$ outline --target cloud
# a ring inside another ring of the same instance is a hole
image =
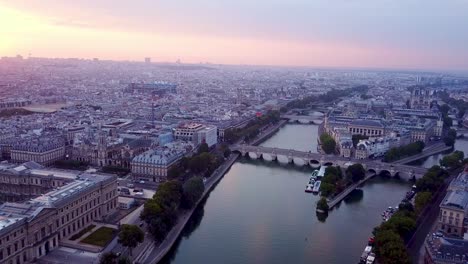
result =
[[[51,21],[51,24],[57,26],[68,27],[87,28],[95,28],[99,26],[95,25],[94,25],[90,23],[80,21],[70,20],[61,20],[55,19]]]

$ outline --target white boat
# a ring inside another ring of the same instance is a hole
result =
[[[312,192],[314,193],[318,193],[320,189],[321,181],[316,181],[313,186],[313,188]]]
[[[365,263],[366,262],[368,257],[372,250],[372,246],[366,246],[365,249],[362,254],[360,259],[361,261],[361,263]]]
[[[309,193],[313,192],[313,185],[312,184],[308,184],[306,187],[305,192]]]
[[[367,264],[373,264],[375,260],[375,254],[371,252],[367,258],[366,263]]]
[[[312,173],[312,177],[317,177],[318,175],[319,170],[314,170]]]
[[[314,184],[316,180],[316,178],[312,177],[310,177],[309,182],[309,184]]]

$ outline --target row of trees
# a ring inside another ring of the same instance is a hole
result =
[[[179,181],[175,180],[165,182],[161,184],[152,199],[148,200],[145,204],[142,212],[140,218],[148,224],[149,230],[156,241],[163,241],[167,234],[176,223],[180,208],[181,209],[191,209],[201,197],[205,188],[203,181],[201,177],[192,177],[183,184]]]
[[[457,108],[458,110],[458,116],[459,118],[463,117],[466,112],[468,109],[468,102],[467,102],[462,99],[457,99],[450,97],[450,95],[445,91],[440,91],[439,93],[438,91],[438,96],[445,102],[449,105],[450,105]]]
[[[118,236],[118,242],[123,246],[128,248],[130,252],[130,256],[132,256],[132,250],[137,246],[144,241],[145,235],[143,231],[136,225],[131,225],[125,224],[120,227],[120,230]],[[113,252],[107,252],[101,255],[99,263],[102,264],[131,264],[132,262],[128,257],[124,256],[119,256]]]
[[[168,172],[168,178],[170,179],[185,178],[182,176],[189,175],[202,175],[208,178],[213,172],[213,171],[221,165],[223,161],[222,157],[220,157],[208,152],[202,152],[191,157],[184,157],[176,164],[171,167]]]
[[[292,109],[298,108],[300,109],[308,107],[311,103],[322,102],[332,102],[337,99],[341,97],[349,96],[353,93],[357,93],[366,94],[369,88],[365,85],[360,85],[362,86],[357,86],[352,88],[341,90],[337,90],[333,89],[324,94],[318,96],[314,95],[308,96],[302,99],[294,100],[290,102],[285,106],[281,108],[281,112],[286,112]]]
[[[450,154],[443,157],[440,161],[440,165],[451,169],[456,169],[468,162],[468,158],[467,160],[464,160],[464,152],[462,151],[454,151],[454,152]]]
[[[456,140],[457,134],[456,130],[452,129],[449,129],[447,133],[443,138],[443,140],[446,146],[453,146]]]
[[[385,162],[390,162],[394,161],[410,156],[420,153],[421,153],[425,146],[425,144],[421,141],[416,141],[418,142],[411,143],[407,145],[393,148],[386,152],[384,159]]]
[[[327,202],[326,197],[334,196],[340,193],[348,186],[353,183],[359,182],[360,180],[364,179],[365,175],[365,171],[364,167],[360,164],[353,164],[347,168],[344,176],[340,166],[331,166],[326,168],[324,176],[321,180],[320,190],[322,198],[318,202],[316,208],[324,212],[327,212],[329,208]]]
[[[327,197],[334,196],[340,193],[348,186],[353,183],[359,182],[360,180],[364,179],[365,175],[365,171],[364,167],[360,164],[353,164],[347,168],[344,176],[340,166],[331,166],[326,168],[324,176],[321,180],[321,188],[320,186],[321,195]]]
[[[54,163],[54,167],[60,168],[61,169],[80,170],[85,170],[88,168],[89,164],[90,163],[76,160],[59,160]]]
[[[403,201],[399,206],[399,210],[386,222],[375,228],[373,232],[375,236],[375,250],[379,263],[411,263],[410,258],[406,249],[405,244],[412,236],[416,228],[416,220],[423,210],[432,200],[432,194],[440,188],[448,174],[445,170],[438,166],[432,166],[423,177],[416,182],[416,186],[418,192],[415,198],[415,207],[408,201]]]
[[[327,154],[331,154],[335,152],[336,148],[336,141],[331,136],[326,133],[324,133],[320,135],[320,139],[322,150]]]
[[[243,139],[248,142],[256,137],[260,132],[263,127],[269,124],[277,124],[280,120],[280,111],[268,111],[265,115],[258,117],[255,119],[250,121],[245,127],[241,128],[227,129],[224,133],[224,140],[230,143],[234,143],[240,139]]]

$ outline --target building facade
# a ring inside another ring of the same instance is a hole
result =
[[[155,182],[166,181],[168,174],[168,170],[180,159],[186,154],[185,150],[175,148],[159,147],[159,148],[147,151],[137,156],[132,160],[131,165],[131,172],[134,179],[138,180],[142,180]]]
[[[25,203],[5,203],[0,206],[0,262],[11,264],[31,263],[58,247],[61,241],[79,232],[88,226],[94,221],[101,221],[114,213],[118,206],[117,201],[117,186],[116,177],[111,175],[90,174],[75,172],[73,180],[60,188],[37,197]]]
[[[419,87],[414,87],[411,92],[410,105],[411,109],[417,109],[426,110],[431,108],[431,104],[434,99],[434,90],[429,88]]]
[[[30,138],[16,141],[11,147],[10,152],[11,161],[17,163],[21,163],[29,161],[33,161],[38,163],[44,165],[48,166],[53,164],[57,161],[65,158],[65,142],[64,138],[60,136],[54,137],[44,136],[40,136],[42,137]]]
[[[194,123],[189,124],[185,124],[175,128],[174,133],[174,138],[177,140],[181,140],[194,143],[196,145],[203,143],[207,143],[210,148],[216,144],[217,144],[218,134],[217,128],[213,126],[208,126],[200,124]]]

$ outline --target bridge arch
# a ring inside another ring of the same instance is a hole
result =
[[[248,156],[252,159],[261,159],[262,157],[262,153],[250,152],[248,152]]]
[[[309,160],[309,164],[312,168],[316,168],[320,167],[320,161],[313,159],[311,160]]]
[[[276,160],[276,155],[271,154],[267,153],[263,153],[262,156],[263,160],[269,161],[273,161]]]
[[[303,158],[298,158],[294,157],[293,159],[292,157],[292,161],[295,165],[300,166],[302,166],[307,165],[306,160],[305,162]]]
[[[377,171],[375,170],[376,169],[370,168],[366,171],[370,173],[377,174]]]
[[[392,177],[392,175],[390,171],[385,169],[381,170],[379,172],[380,177],[381,176],[388,177]]]
[[[323,163],[323,166],[333,166],[333,162],[329,161],[327,161]]]

